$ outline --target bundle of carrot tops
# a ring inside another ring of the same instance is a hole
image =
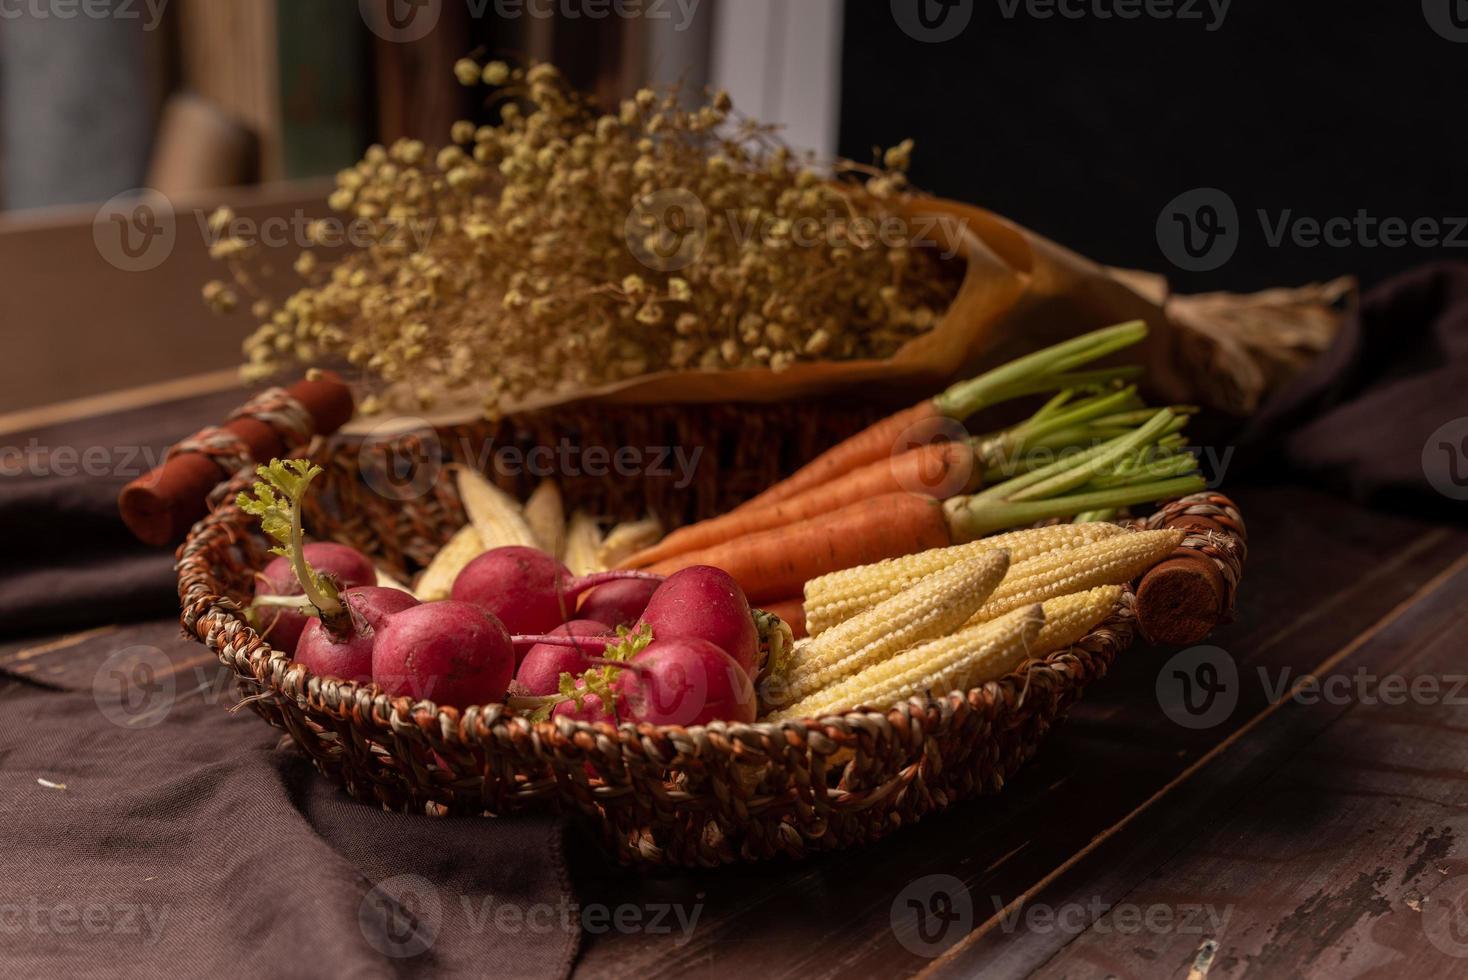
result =
[[[1135,387],[1139,366],[1094,367],[1094,363],[1145,338],[1146,324],[1138,320],[1098,330],[1026,356],[952,386],[935,397],[887,417],[822,454],[784,480],[726,514],[679,529],[620,564],[664,574],[699,564],[725,569],[756,603],[781,614],[799,610],[804,583],[826,574],[905,555],[972,541],[994,532],[1048,520],[1103,521],[1130,507],[1173,499],[1203,490],[1206,485],[1182,433],[1193,406],[1147,407]],[[1028,419],[973,437],[960,423],[1003,402],[1039,395],[1050,396]]]

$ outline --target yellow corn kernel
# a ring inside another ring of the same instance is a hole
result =
[[[513,545],[517,546],[540,547],[539,542],[524,517],[519,503],[490,482],[478,472],[462,466],[458,471],[458,490],[469,521],[474,527],[486,549]]]
[[[524,518],[542,549],[558,558],[564,555],[566,525],[562,495],[556,482],[547,479],[538,484],[524,505]]]
[[[624,522],[614,526],[604,539],[598,552],[598,559],[603,568],[617,568],[624,559],[657,543],[663,536],[662,524],[657,518],[650,515],[639,520]]]
[[[415,594],[411,588],[394,577],[379,566],[375,567],[376,578],[375,585],[379,587],[390,588],[405,592],[411,595]]]
[[[565,550],[563,562],[572,573],[578,576],[604,570],[598,557],[602,540],[601,532],[597,521],[584,511],[578,510],[571,515],[565,534]]]
[[[1123,591],[1121,585],[1107,585],[1047,600],[1042,605],[1046,621],[1032,648],[1032,656],[1040,657],[1069,648],[1084,637],[1114,611]]]
[[[875,664],[773,715],[767,720],[776,721],[841,713],[864,706],[881,710],[910,697],[927,693],[941,695],[972,686],[974,677],[1006,672],[1024,660],[1043,626],[1044,613],[1038,604],[912,648],[881,663]]]
[[[807,632],[814,637],[858,613],[894,595],[939,570],[988,550],[1006,549],[1014,565],[1056,550],[1074,548],[1121,534],[1125,529],[1103,521],[1079,524],[1063,524],[1011,532],[978,540],[967,544],[937,549],[827,574],[807,582],[804,589]]]
[[[1073,549],[1049,553],[1011,566],[1009,573],[974,617],[973,622],[991,620],[1020,607],[1104,585],[1118,585],[1131,581],[1171,553],[1181,542],[1184,535],[1179,529],[1132,532],[1104,539]]]
[[[426,602],[447,599],[450,595],[454,581],[463,567],[486,550],[478,532],[472,524],[466,524],[438,551],[419,579],[414,593],[420,600]]]
[[[948,635],[962,625],[981,607],[1004,576],[1009,566],[1008,552],[991,550],[931,574],[919,583],[833,627],[797,648],[796,658],[786,678],[786,698],[795,702],[913,646]]]

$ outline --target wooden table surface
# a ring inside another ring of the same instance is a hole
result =
[[[662,929],[604,930],[586,936],[576,975],[589,978],[920,976],[1081,977],[1427,976],[1468,974],[1468,858],[1458,844],[1468,830],[1468,671],[1460,662],[1468,616],[1468,529],[1369,511],[1306,487],[1230,487],[1250,525],[1250,551],[1237,621],[1189,652],[1133,646],[1001,794],[959,805],[875,845],[795,863],[775,862],[694,873],[642,873],[611,866],[587,842],[573,843],[575,885],[581,903],[676,909]],[[219,697],[230,687],[207,650],[177,641],[177,626],[167,621],[101,628],[111,643],[157,643],[197,679],[180,697]],[[47,637],[0,642],[0,666],[45,681]]]
[[[1135,645],[1001,794],[958,806],[875,845],[799,863],[765,864],[692,874],[637,875],[587,858],[574,865],[583,902],[681,904],[699,915],[690,935],[608,931],[586,939],[576,976],[641,978],[737,975],[762,977],[1144,977],[1439,976],[1468,974],[1468,813],[1468,665],[1462,652],[1468,618],[1468,531],[1369,511],[1304,488],[1238,488],[1235,495],[1250,525],[1250,551],[1238,620],[1187,654]]]

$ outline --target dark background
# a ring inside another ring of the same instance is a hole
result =
[[[1468,230],[1457,247],[1270,247],[1256,212],[1264,208],[1275,222],[1284,209],[1323,220],[1358,213],[1411,220],[1468,215],[1468,135],[1462,98],[1468,91],[1468,46],[1435,34],[1418,0],[1345,4],[1323,0],[1233,0],[1219,30],[1208,32],[1209,8],[1199,2],[1203,20],[1035,19],[1023,8],[1007,19],[998,0],[972,0],[972,20],[958,37],[938,44],[916,41],[899,29],[887,0],[847,0],[840,153],[858,160],[870,159],[872,146],[916,139],[912,179],[923,189],[979,203],[1101,262],[1165,272],[1180,291],[1249,290],[1355,273],[1367,284],[1434,258],[1468,258]],[[1212,186],[1227,192],[1240,212],[1239,247],[1230,261],[1215,271],[1188,273],[1171,265],[1158,247],[1154,222],[1167,203],[1185,190]]]

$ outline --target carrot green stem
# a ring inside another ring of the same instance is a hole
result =
[[[955,384],[935,398],[935,405],[941,414],[958,419],[966,418],[986,406],[1012,397],[1079,386],[1068,380],[1061,381],[1066,372],[1136,343],[1146,336],[1147,328],[1143,321],[1134,321],[1083,335],[1014,360],[974,378]]]
[[[1083,485],[1094,476],[1137,450],[1154,442],[1172,424],[1173,418],[1168,409],[1162,409],[1147,423],[1137,430],[1067,458],[1063,457],[1050,465],[985,490],[981,496],[985,498],[1009,500],[1017,502],[1055,496]]]
[[[1110,474],[1099,474],[1085,484],[1086,489],[1098,489],[1137,483],[1141,480],[1153,481],[1189,475],[1197,472],[1197,461],[1193,456],[1185,455],[1170,455],[1157,459],[1134,461],[1124,469]]]
[[[1032,524],[1042,520],[1072,516],[1089,511],[1118,508],[1176,498],[1206,489],[1206,481],[1200,476],[1189,476],[1110,489],[1077,493],[1044,500],[1016,501],[984,499],[975,496],[951,498],[944,506],[953,543],[964,543],[1007,528]]]

